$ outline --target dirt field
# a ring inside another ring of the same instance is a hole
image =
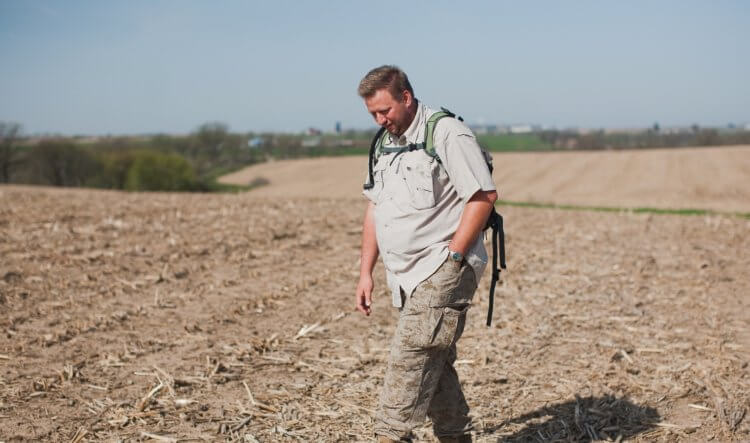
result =
[[[386,295],[382,265],[376,267],[376,299],[372,318],[353,312],[353,293],[358,274],[360,222],[365,203],[357,194],[363,173],[348,159],[333,159],[317,181],[291,171],[295,167],[278,163],[263,167],[273,185],[238,195],[154,194],[0,186],[0,411],[0,441],[261,441],[371,441],[372,413],[383,374],[387,347],[396,316]],[[485,327],[488,275],[482,281],[459,350],[458,368],[475,418],[477,441],[589,441],[594,440],[665,441],[741,441],[750,439],[750,234],[750,220],[729,216],[683,216],[590,212],[504,207],[510,267],[497,291],[493,328]],[[749,211],[747,149],[716,150],[716,168],[736,168],[711,174],[720,187],[700,174],[672,196],[680,207],[707,207],[697,189],[706,185],[705,196],[735,190],[719,209]],[[601,182],[591,184],[604,195],[623,181],[598,172]],[[655,189],[633,204],[653,206]],[[595,161],[571,153],[589,166],[578,173],[588,177]],[[272,168],[289,171],[277,187]],[[417,432],[427,442],[432,438],[427,424]],[[328,184],[326,198],[310,197]],[[639,153],[606,153],[636,159]],[[500,169],[498,177],[521,177]],[[545,166],[559,175],[553,159]],[[570,182],[564,189],[586,189]],[[613,199],[607,205],[631,204]],[[523,189],[509,182],[504,189]]]
[[[603,206],[678,208],[698,208],[725,211],[750,212],[750,146],[735,147],[584,152],[504,153],[494,155],[495,176],[503,200]],[[256,165],[222,178],[225,183],[246,184],[258,178],[266,178],[273,185],[256,191],[261,195],[286,197],[295,196],[304,197],[326,195],[330,197],[358,197],[366,174],[367,157],[343,157],[337,158],[295,160]]]

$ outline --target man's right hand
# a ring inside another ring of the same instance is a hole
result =
[[[371,312],[372,294],[374,285],[371,275],[361,275],[356,291],[356,309],[366,315],[369,316]]]
[[[369,317],[371,311],[372,292],[374,285],[372,277],[372,272],[379,254],[375,231],[374,212],[374,204],[369,202],[365,212],[362,234],[362,244],[360,266],[360,277],[356,292],[356,309]]]

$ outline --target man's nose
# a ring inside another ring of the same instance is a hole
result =
[[[380,114],[376,114],[375,118],[376,122],[379,126],[383,126],[386,122],[386,119],[384,115]]]

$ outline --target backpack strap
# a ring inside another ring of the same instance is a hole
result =
[[[426,153],[432,157],[436,158],[437,161],[442,163],[435,149],[434,138],[434,133],[436,125],[441,119],[446,117],[457,118],[461,121],[464,120],[460,117],[456,117],[456,115],[442,106],[440,111],[436,112],[429,117],[426,123],[424,148]]]
[[[380,154],[380,148],[382,148],[383,140],[385,136],[386,129],[382,126],[377,132],[373,138],[371,142],[369,153],[368,172],[368,182],[364,184],[363,188],[366,190],[372,189],[374,186],[374,174],[373,170],[375,163]]]

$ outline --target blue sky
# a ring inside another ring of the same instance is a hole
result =
[[[434,107],[443,105],[463,115],[471,123],[535,123],[565,127],[646,127],[658,121],[661,125],[719,125],[750,122],[750,1],[466,1],[275,1],[82,1],[0,0],[0,120],[20,122],[26,133],[100,134],[185,133],[208,121],[223,121],[234,131],[299,131],[311,126],[329,130],[340,120],[345,128],[365,128],[374,126],[355,91],[359,80],[370,68],[387,63],[400,65],[409,75],[418,97]]]

